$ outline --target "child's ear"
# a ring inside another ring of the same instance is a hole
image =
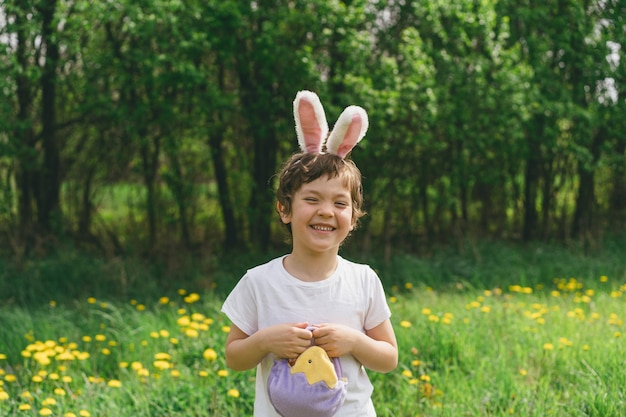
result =
[[[289,224],[291,221],[291,214],[286,211],[286,207],[279,202],[277,202],[276,205],[276,209],[279,214],[281,221],[285,224]]]

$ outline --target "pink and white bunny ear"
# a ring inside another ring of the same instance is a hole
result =
[[[293,103],[293,107],[296,132],[300,148],[303,152],[312,153],[317,153],[321,152],[323,142],[328,133],[328,126],[324,110],[319,97],[313,92],[304,90],[298,92]]]
[[[365,135],[367,131],[369,124],[367,113],[362,107],[352,105],[346,108],[339,117],[327,141],[326,146],[328,152],[333,153],[344,158]]]

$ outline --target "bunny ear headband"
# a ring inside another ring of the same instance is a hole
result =
[[[365,135],[369,125],[366,111],[358,106],[348,106],[341,114],[328,138],[328,126],[324,110],[319,98],[314,92],[304,90],[298,92],[293,104],[296,133],[301,150],[307,153],[321,153],[325,141],[327,152],[335,154],[344,159],[353,148]]]

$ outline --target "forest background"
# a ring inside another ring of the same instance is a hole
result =
[[[351,155],[363,172],[367,215],[345,249],[362,259],[376,256],[387,261],[400,254],[428,258],[439,248],[467,249],[486,241],[520,245],[539,242],[601,251],[605,242],[622,240],[626,217],[626,59],[626,2],[621,0],[516,0],[334,1],[146,0],[138,1],[0,0],[0,252],[5,278],[23,276],[32,292],[47,280],[24,272],[31,265],[62,253],[67,258],[57,273],[56,290],[73,295],[92,287],[97,263],[103,275],[116,275],[112,291],[123,292],[142,278],[129,277],[129,259],[155,267],[166,281],[195,270],[206,286],[216,286],[210,272],[224,259],[242,269],[253,264],[245,256],[284,250],[284,233],[275,215],[273,189],[280,162],[297,149],[292,112],[294,93],[305,88],[319,93],[331,126],[346,105],[359,104],[369,112],[369,134]],[[16,281],[3,280],[0,293],[11,296]]]

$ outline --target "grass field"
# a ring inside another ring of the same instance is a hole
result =
[[[437,287],[402,279],[386,287],[400,349],[400,365],[390,374],[370,374],[375,386],[374,399],[379,416],[626,416],[626,355],[624,325],[626,314],[626,277],[618,259],[607,273],[559,276],[531,285],[512,278],[506,285],[486,286],[459,281]],[[86,297],[70,301],[46,300],[26,306],[8,303],[0,306],[0,416],[106,416],[110,417],[199,416],[251,416],[254,372],[232,372],[225,367],[223,348],[229,324],[219,312],[223,297],[214,291],[182,288],[143,298]],[[572,263],[572,270],[578,270],[584,262]]]

